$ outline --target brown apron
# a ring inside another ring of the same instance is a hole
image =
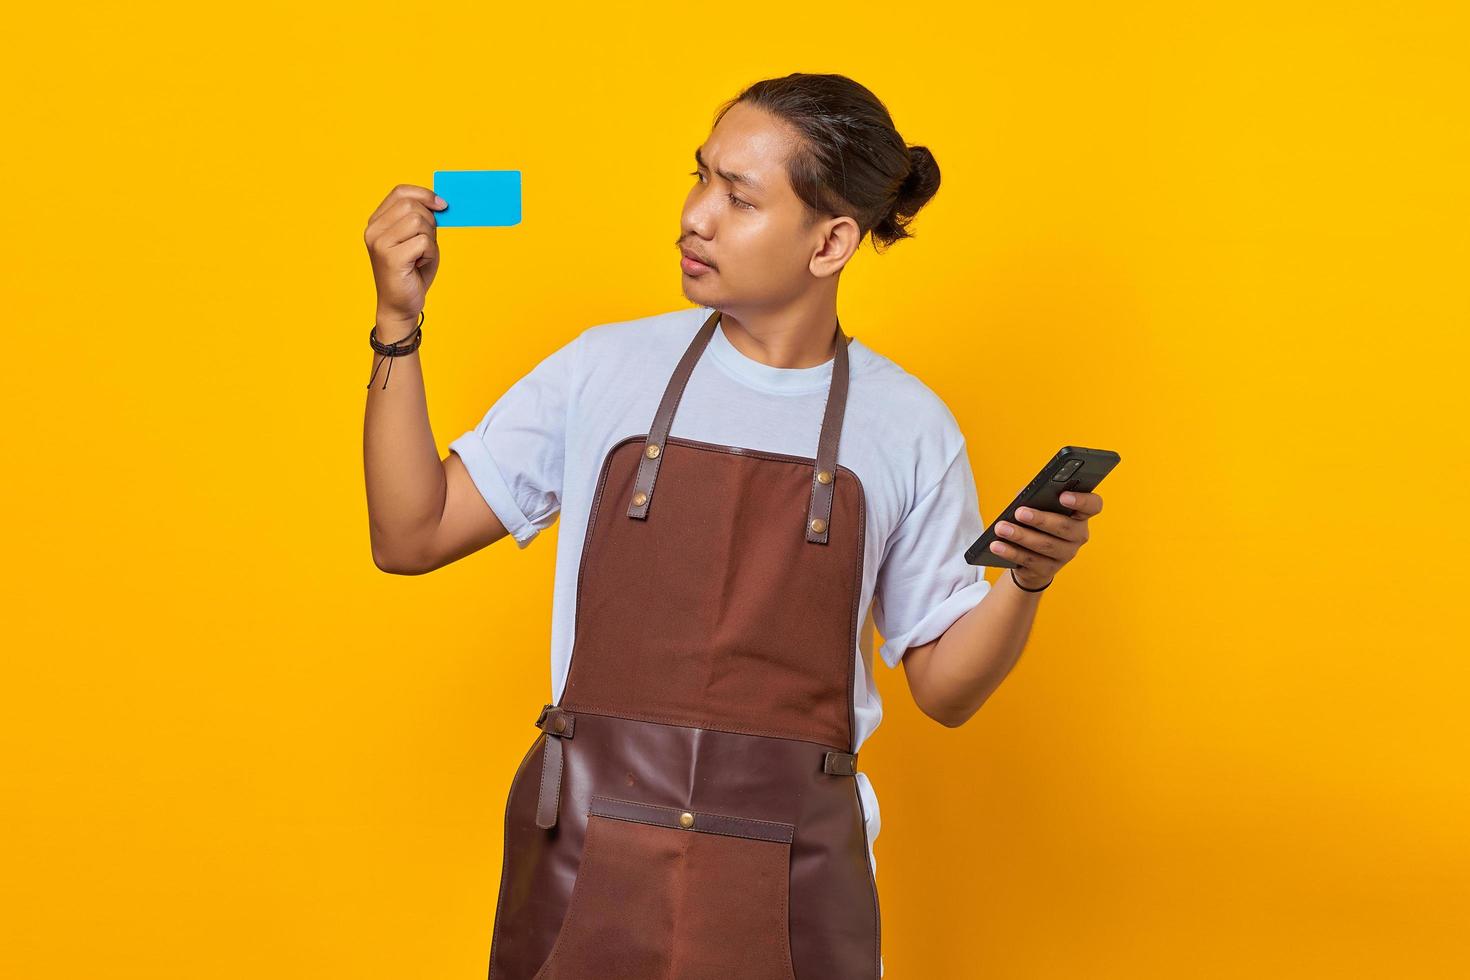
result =
[[[673,372],[648,433],[622,439],[606,453],[590,512],[579,571],[572,658],[561,702],[544,707],[536,723],[541,730],[517,769],[506,806],[504,861],[490,956],[489,980],[817,980],[876,980],[880,972],[879,908],[855,774],[853,689],[865,526],[864,493],[855,473],[835,462],[848,388],[847,339],[840,327],[824,416],[815,458],[669,437],[674,410],[720,316],[715,310],[696,334]]]

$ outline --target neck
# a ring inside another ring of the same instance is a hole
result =
[[[737,311],[721,309],[720,326],[731,345],[744,355],[761,363],[780,368],[807,368],[819,365],[834,358],[837,321],[835,304],[829,302],[807,306],[795,305],[772,311]]]

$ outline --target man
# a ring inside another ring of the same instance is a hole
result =
[[[755,83],[723,107],[701,147],[680,221],[681,289],[695,307],[588,328],[517,381],[439,461],[427,417],[417,353],[398,355],[393,388],[369,390],[364,451],[374,560],[385,571],[421,575],[510,535],[522,548],[561,515],[552,633],[552,693],[511,788],[505,816],[506,852],[490,958],[491,980],[737,976],[751,980],[882,976],[873,840],[881,827],[876,797],[855,758],[881,717],[865,616],[883,633],[882,661],[904,669],[919,708],[945,726],[959,726],[977,710],[1019,659],[1043,589],[1086,540],[1099,495],[1076,493],[1071,515],[1021,514],[993,549],[1020,564],[991,587],[962,554],[983,529],[963,435],[946,405],[914,376],[843,332],[835,310],[840,273],[867,235],[886,246],[908,235],[906,224],[939,187],[939,170],[927,148],[906,146],[879,100],[844,76],[799,74]],[[365,234],[378,287],[377,339],[387,344],[413,335],[438,263],[432,191],[401,184],[374,211]]]

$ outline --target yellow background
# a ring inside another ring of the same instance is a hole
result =
[[[969,725],[947,731],[916,712],[900,671],[881,674],[887,718],[862,755],[883,807],[877,850],[887,978],[1444,977],[1470,973],[1466,622],[1467,40],[1465,7],[1449,3],[989,4],[979,7],[753,4],[497,9],[492,5],[41,5],[9,20],[0,73],[6,94],[4,176],[5,649],[0,687],[0,976],[22,978],[472,978],[484,975],[500,870],[504,797],[550,687],[547,653],[555,527],[522,553],[507,541],[426,577],[386,576],[370,560],[360,450],[374,288],[360,233],[389,188],[455,167],[524,170],[524,224],[509,230],[446,229],[421,350],[440,450],[534,363],[588,325],[683,307],[674,243],[692,155],[720,102],[754,79],[800,70],[844,72],[884,98],[906,139],[934,149],[944,186],[891,254],[860,253],[843,280],[843,326],[940,392],[965,428],[987,521],[1062,443],[1119,450],[1090,542],[1047,594],[1020,666]]]

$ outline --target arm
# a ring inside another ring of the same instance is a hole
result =
[[[375,390],[369,394],[364,431],[364,455],[372,555],[375,565],[386,573],[420,575],[458,560],[507,536],[508,532],[473,483],[460,457],[452,452],[438,459],[428,417],[417,351],[395,360],[416,362],[410,371],[403,362],[395,365],[392,383],[387,391]]]
[[[1028,639],[1041,595],[1020,589],[1006,570],[982,599],[935,640],[908,650],[903,659],[910,690],[923,711],[948,727],[959,727],[974,715],[1015,666]],[[1045,586],[1088,539],[1087,519],[1101,510],[1102,500],[1096,493],[1063,494],[1062,502],[1074,508],[1072,515],[1032,512],[1029,521],[1021,511],[1017,517],[1030,527],[1014,527],[1010,543],[997,541],[992,550],[1022,565],[1015,573],[1029,589]]]
[[[418,350],[392,359],[391,383],[384,386],[388,365],[382,366],[367,393],[364,427],[364,462],[372,558],[378,569],[397,574],[421,574],[452,562],[503,538],[508,532],[474,486],[464,465],[454,453],[438,458],[428,413]],[[383,342],[400,342],[412,333],[439,262],[432,208],[443,207],[430,189],[401,184],[390,192],[369,220],[364,237],[372,261],[378,296],[376,312],[377,336]],[[381,358],[373,352],[374,367]]]
[[[978,604],[962,616],[937,639],[909,649],[902,660],[911,694],[924,713],[947,727],[957,727],[969,719],[999,686],[1019,659],[1029,636],[1042,593],[1028,593],[1016,586],[1005,571]]]

